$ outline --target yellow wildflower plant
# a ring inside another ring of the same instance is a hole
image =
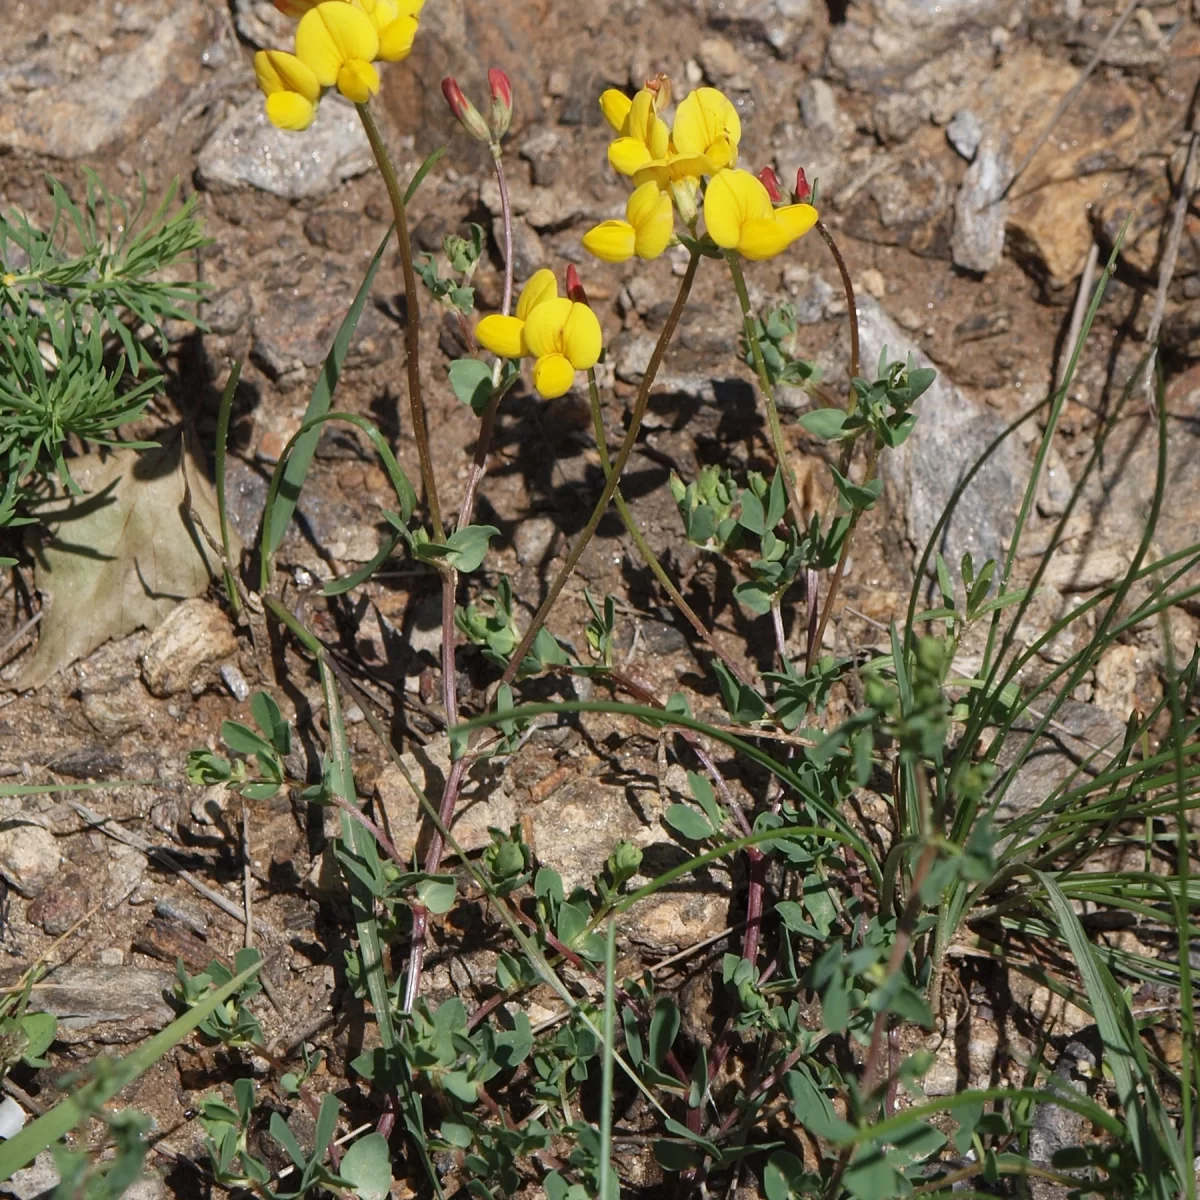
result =
[[[707,233],[720,248],[737,252],[750,260],[761,260],[776,256],[816,225],[818,213],[812,205],[804,203],[773,207],[766,187],[757,177],[742,169],[723,169],[708,182],[703,208]]]
[[[677,154],[685,157],[696,156],[706,159],[709,165],[708,174],[736,164],[741,134],[741,124],[736,108],[724,94],[715,88],[702,87],[694,90],[678,105],[672,127],[672,145]]]
[[[558,295],[557,283],[552,272],[544,268],[534,274],[521,291],[515,316],[489,315],[480,321],[475,332],[480,346],[501,357],[511,359],[534,357],[533,384],[539,395],[548,400],[562,396],[573,386],[576,371],[592,368],[599,359],[602,347],[602,335],[598,319],[588,305]]]
[[[658,114],[660,91],[644,86],[632,99],[616,89],[608,89],[601,95],[600,104],[603,115],[617,136],[608,149],[609,162],[618,173],[629,176],[646,164],[667,155],[670,143],[670,131],[666,123]]]
[[[625,220],[607,220],[589,230],[583,237],[583,247],[600,260],[615,263],[625,261],[634,256],[647,260],[659,257],[670,243],[674,230],[674,215],[671,197],[651,179],[637,187],[628,199]]]
[[[265,93],[268,120],[282,129],[303,130],[312,123],[322,90],[333,86],[353,103],[365,103],[379,91],[380,79],[374,61],[401,61],[411,52],[424,0],[275,0],[276,7],[287,15],[299,18],[295,39],[294,54],[273,50],[260,51],[255,57],[255,72],[261,90]]]

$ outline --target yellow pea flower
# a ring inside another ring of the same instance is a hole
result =
[[[672,129],[672,141],[677,152],[684,156],[698,155],[707,158],[713,171],[735,166],[741,134],[741,124],[736,108],[722,92],[712,87],[702,87],[694,90],[678,105]]]
[[[501,357],[513,359],[530,356],[534,357],[533,380],[535,388],[544,399],[555,399],[570,390],[577,370],[587,370],[598,361],[603,343],[598,319],[588,306],[557,294],[557,283],[551,270],[543,269],[535,273],[522,290],[515,316],[490,315],[482,319],[476,329],[476,339],[485,348]]]
[[[601,95],[600,102],[603,115],[618,137],[610,144],[608,152],[609,162],[618,173],[629,176],[646,163],[666,156],[670,142],[670,130],[657,111],[659,96],[658,90],[646,87],[639,90],[632,99],[615,89],[608,89]]]
[[[624,262],[635,255],[643,259],[657,258],[664,252],[673,235],[674,221],[671,198],[651,179],[637,187],[627,202],[625,220],[608,220],[594,227],[583,236],[583,246],[597,258],[609,262]]]
[[[351,0],[354,6],[362,11],[371,19],[379,38],[379,58],[384,61],[400,61],[407,57],[411,51],[418,27],[418,17],[425,0]]]
[[[295,36],[295,55],[308,66],[323,87],[336,86],[344,96],[356,103],[364,103],[379,90],[379,75],[372,62],[380,52],[379,36],[371,18],[355,5],[339,0],[324,0],[301,17]]]
[[[266,97],[266,112],[271,122],[279,128],[294,130],[305,130],[312,122],[321,90],[320,83],[312,70],[296,56],[282,51],[264,50],[255,54],[254,65],[257,82]]]
[[[818,217],[817,210],[810,204],[795,204],[774,208],[764,183],[748,172],[740,169],[723,169],[709,181],[704,200],[704,216],[708,233],[720,248],[735,250],[748,259],[761,260],[776,256],[813,227]]]

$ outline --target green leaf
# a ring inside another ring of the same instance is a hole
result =
[[[811,1134],[831,1142],[843,1141],[853,1136],[854,1127],[837,1115],[829,1098],[813,1079],[806,1066],[801,1064],[785,1075],[783,1082],[785,1092],[789,1098],[795,1119]]]
[[[344,1154],[338,1174],[350,1183],[361,1200],[385,1200],[390,1191],[392,1180],[390,1161],[390,1152],[386,1138],[378,1132],[372,1132],[356,1141]]]
[[[758,581],[745,581],[735,586],[734,595],[740,604],[754,615],[759,616],[765,615],[770,612],[775,590],[772,586]]]
[[[20,1020],[20,1025],[27,1042],[23,1057],[23,1061],[40,1058],[53,1042],[57,1027],[57,1020],[53,1014],[44,1012],[26,1012]]]
[[[789,930],[817,940],[821,940],[821,932],[805,918],[800,904],[792,901],[780,901],[775,904],[774,910]]]
[[[856,1200],[879,1200],[883,1197],[893,1200],[911,1194],[911,1184],[888,1163],[881,1149],[876,1145],[868,1144],[858,1150],[843,1176],[844,1185]]]
[[[465,358],[452,361],[448,369],[450,384],[457,398],[478,416],[482,415],[492,394],[492,369],[483,361],[473,358]]]
[[[361,284],[336,334],[305,412],[303,424],[328,413],[352,339],[392,233],[390,226],[369,263]],[[269,557],[278,550],[286,533],[310,467],[322,430],[319,424],[307,431],[298,439],[284,470],[282,483],[275,498],[270,515],[271,539],[266,549]]]
[[[681,1014],[675,1003],[669,997],[662,997],[656,1003],[649,1031],[649,1045],[651,1060],[654,1067],[660,1069],[677,1036],[681,1025]]]
[[[249,756],[260,754],[272,755],[273,749],[270,743],[257,733],[241,722],[230,720],[222,721],[220,732],[223,742],[234,752]]]
[[[846,413],[841,408],[832,407],[813,410],[799,417],[798,422],[806,431],[821,439],[832,440],[841,436],[846,419]]]
[[[716,802],[715,793],[711,781],[705,776],[689,770],[687,774],[690,789],[697,802],[704,811],[714,829],[718,829],[724,821],[724,815]]]
[[[778,1151],[771,1155],[764,1170],[763,1184],[766,1200],[792,1200],[793,1196],[798,1196],[805,1172],[803,1161],[787,1151]]]
[[[882,479],[877,476],[863,485],[854,484],[830,464],[826,464],[834,477],[838,491],[843,500],[852,510],[861,511],[869,510],[875,503],[882,491]]]
[[[705,816],[685,804],[676,803],[669,806],[663,817],[669,825],[686,838],[697,841],[711,837],[716,831]]]
[[[498,528],[488,525],[470,525],[451,533],[444,546],[438,547],[432,544],[425,548],[445,558],[450,565],[462,573],[470,573],[480,566],[487,553],[490,539],[500,533]]]
[[[417,884],[415,890],[419,902],[431,912],[439,915],[448,912],[454,905],[456,890],[456,879],[451,875],[426,876]]]

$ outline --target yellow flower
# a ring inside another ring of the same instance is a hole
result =
[[[372,20],[359,8],[342,0],[324,0],[302,16],[296,30],[295,43],[296,56],[308,66],[323,87],[336,86],[344,96],[356,103],[364,103],[379,90],[380,83],[378,73],[372,62],[380,52],[379,36]]]
[[[678,105],[672,130],[672,139],[675,150],[682,156],[700,155],[711,163],[711,170],[715,171],[735,165],[741,134],[740,119],[735,107],[721,91],[708,87],[702,87],[694,90]]]
[[[673,235],[674,221],[671,198],[651,179],[637,187],[627,202],[625,220],[608,220],[592,228],[583,237],[583,246],[597,258],[609,262],[623,262],[635,255],[643,259],[657,258],[665,250]]]
[[[281,129],[304,130],[312,123],[321,89],[316,76],[306,64],[294,55],[280,51],[266,50],[255,54],[254,64],[257,81],[266,98],[266,112],[272,123]]]
[[[726,169],[718,172],[709,182],[704,199],[704,215],[708,233],[720,248],[735,250],[748,259],[759,260],[774,257],[812,228],[817,220],[817,210],[810,204],[795,204],[773,208],[767,190],[760,180],[742,169]]]
[[[522,290],[515,316],[490,315],[482,319],[476,329],[476,338],[483,347],[501,357],[513,359],[529,356],[534,357],[533,380],[535,388],[544,399],[555,399],[571,389],[576,371],[589,369],[598,361],[602,346],[602,337],[598,319],[588,306],[557,295],[557,284],[551,270],[543,269],[535,273]]]
[[[652,88],[643,88],[631,99],[615,89],[607,89],[600,98],[601,109],[606,120],[618,136],[609,146],[608,154],[609,162],[618,173],[629,176],[646,163],[666,156],[670,142],[670,131],[657,112],[659,93]]]
[[[390,62],[400,61],[407,57],[411,51],[418,27],[418,17],[425,0],[352,0],[353,5],[370,17],[379,37],[379,59]]]

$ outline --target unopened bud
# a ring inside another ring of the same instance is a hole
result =
[[[646,81],[644,87],[654,95],[653,107],[657,115],[669,107],[672,97],[672,86],[669,76],[663,72],[651,79]]]
[[[442,80],[442,91],[452,113],[463,129],[472,137],[484,142],[491,142],[491,133],[486,121],[462,91],[456,80],[449,76]]]
[[[766,165],[758,174],[758,178],[765,188],[773,205],[781,203],[783,199],[782,191],[776,174],[772,167]]]
[[[494,67],[488,70],[488,76],[491,98],[490,127],[493,140],[499,142],[508,130],[511,122],[513,107],[513,97],[511,80],[504,70]]]
[[[566,289],[568,298],[574,302],[589,305],[588,297],[579,277],[575,264],[568,264],[566,270]]]
[[[798,168],[794,193],[796,203],[806,203],[811,195],[811,188],[807,180],[806,174],[803,167]]]

